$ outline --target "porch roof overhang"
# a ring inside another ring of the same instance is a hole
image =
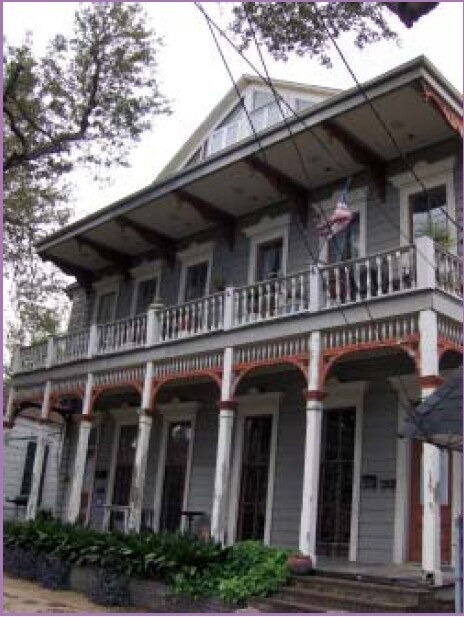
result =
[[[385,184],[387,163],[398,157],[398,152],[365,99],[364,92],[388,126],[400,148],[406,153],[452,137],[462,121],[461,96],[425,57],[420,57],[362,85],[364,93],[355,87],[312,107],[298,118],[291,118],[259,134],[261,147],[254,138],[248,138],[201,162],[160,180],[48,236],[36,246],[42,259],[52,261],[67,274],[75,276],[79,283],[88,286],[97,278],[117,272],[128,273],[132,267],[145,260],[164,258],[172,264],[179,243],[216,227],[232,247],[236,219],[284,199],[295,207],[301,218],[303,200],[310,204],[311,191],[367,169],[380,192]],[[301,164],[295,143],[303,157],[306,171]],[[288,124],[293,134],[294,143],[289,135]]]
[[[463,375],[461,366],[451,377],[448,381],[441,386],[420,405],[416,409],[411,417],[405,422],[400,434],[404,437],[417,439],[433,443],[439,446],[462,450],[463,424]]]

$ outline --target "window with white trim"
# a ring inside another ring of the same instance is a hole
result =
[[[287,275],[288,243],[290,219],[290,214],[285,214],[274,218],[265,217],[257,224],[244,229],[244,233],[250,240],[250,251],[248,277],[248,284]]]
[[[182,264],[178,299],[179,303],[191,301],[201,298],[209,294],[211,275],[212,261],[214,242],[199,244],[195,243],[185,250],[178,253],[177,257]]]

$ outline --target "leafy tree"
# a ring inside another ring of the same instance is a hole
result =
[[[411,27],[419,19],[437,6],[437,2],[420,2],[416,3],[404,2],[380,2],[376,3],[364,2],[247,2],[234,5],[233,10],[234,18],[230,27],[240,40],[244,50],[254,41],[254,33],[259,43],[264,45],[275,60],[287,60],[290,53],[294,53],[300,56],[306,55],[317,58],[323,66],[332,67],[330,53],[331,41],[327,31],[336,39],[342,34],[349,33],[353,36],[354,44],[361,50],[367,45],[384,40],[398,41],[399,37],[391,28],[387,20],[388,12],[394,13],[406,27]]]
[[[64,280],[52,266],[39,264],[33,245],[46,234],[55,231],[69,220],[71,212],[69,199],[71,192],[66,180],[67,174],[78,166],[87,165],[101,174],[111,166],[126,165],[130,146],[149,128],[155,115],[169,113],[169,106],[157,83],[157,57],[162,41],[147,24],[147,17],[140,3],[100,2],[80,4],[74,16],[74,30],[69,36],[58,34],[50,42],[42,57],[36,57],[30,35],[21,45],[12,45],[4,41],[3,75],[4,153],[4,244],[5,274],[9,279],[15,316],[22,323],[14,337],[23,341],[27,332],[43,333],[51,331],[57,326],[50,299],[62,286]]]

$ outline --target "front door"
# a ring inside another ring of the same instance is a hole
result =
[[[178,422],[169,422],[166,447],[165,467],[161,508],[160,531],[175,532],[179,530],[181,523],[182,510],[184,509],[184,502],[189,455],[192,437],[192,423],[188,420]]]
[[[329,410],[324,413],[322,432],[318,519],[317,544],[317,555],[348,558],[350,541],[354,450],[356,411],[353,407],[349,409]]]
[[[244,434],[240,494],[238,516],[237,540],[264,540],[267,505],[272,427],[272,415],[267,415],[245,417],[244,423]]]
[[[421,563],[422,554],[423,497],[422,476],[422,442],[415,439],[412,443],[411,476],[411,500],[409,544],[409,560]],[[451,495],[452,478],[451,459],[448,450],[442,450],[442,455],[441,475],[444,479],[440,492],[441,508],[441,559],[443,563],[450,563],[451,557],[451,538],[452,534]]]
[[[115,472],[113,490],[112,505],[127,508],[129,505],[136,446],[137,442],[138,426],[136,425],[121,425],[120,430]],[[111,514],[110,524],[110,528],[125,529],[125,515],[123,510],[114,509]]]

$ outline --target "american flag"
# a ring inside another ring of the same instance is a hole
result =
[[[317,226],[317,230],[320,235],[328,239],[329,239],[347,228],[353,219],[354,214],[346,201],[345,192],[335,206],[336,207],[332,215],[328,217],[321,223]]]

